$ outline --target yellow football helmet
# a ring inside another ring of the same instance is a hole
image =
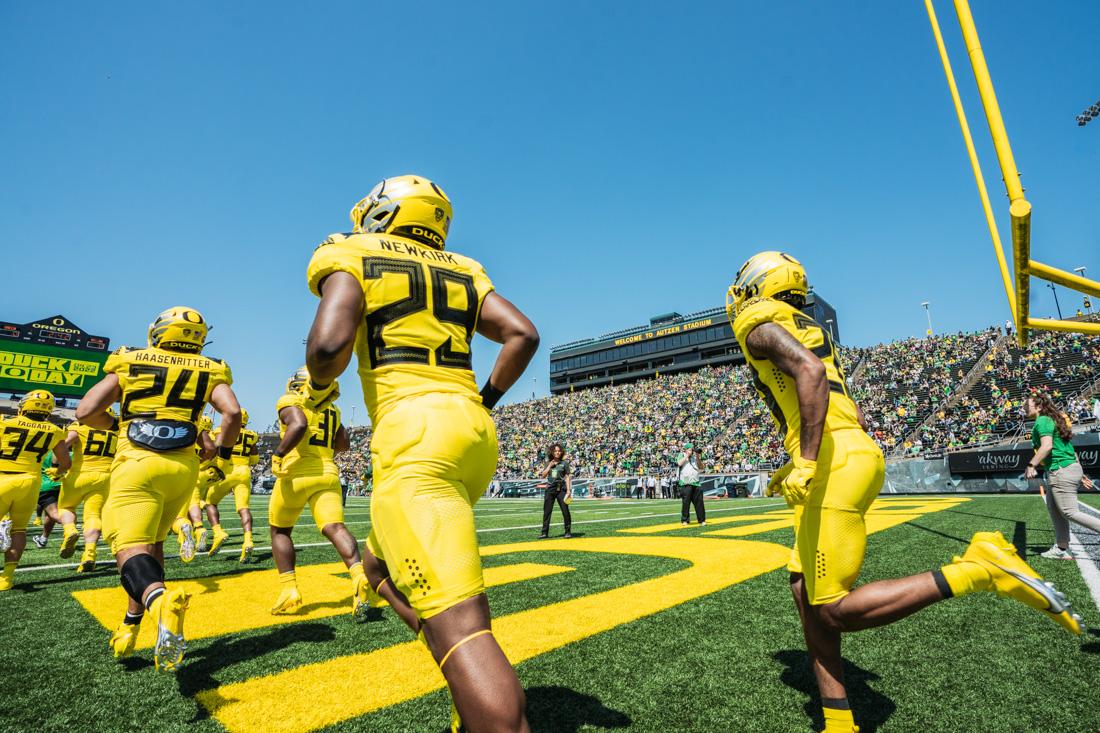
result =
[[[385,179],[375,186],[368,195],[356,204],[349,214],[355,233],[386,233],[411,239],[436,249],[443,250],[453,214],[449,199],[440,187],[428,179],[413,175],[405,175]]]
[[[249,416],[247,410],[241,407],[241,420],[242,418],[241,426],[243,427],[247,425],[249,421]]]
[[[299,393],[303,391],[309,379],[307,367],[303,366],[296,370],[288,381],[286,387],[288,393]]]
[[[209,329],[201,313],[194,309],[184,306],[175,306],[162,312],[149,327],[148,336],[149,347],[165,348],[170,350],[200,353],[205,343]]]
[[[808,294],[809,288],[807,277],[804,269],[800,262],[786,253],[775,251],[766,251],[755,255],[742,265],[726,295],[726,312],[731,322],[739,310],[749,299],[761,297],[773,297],[779,294],[788,293],[804,297]]]
[[[27,393],[19,400],[18,407],[18,414],[23,415],[42,415],[49,416],[53,412],[55,405],[55,399],[52,393],[43,389],[36,389]]]
[[[288,393],[292,393],[304,395],[310,378],[307,367],[303,366],[296,370],[287,382],[286,387]],[[330,404],[340,397],[338,380],[334,380],[333,388],[329,396],[326,400],[326,404]]]

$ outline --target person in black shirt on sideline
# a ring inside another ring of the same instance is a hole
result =
[[[549,460],[547,464],[539,473],[539,477],[548,479],[545,488],[542,529],[539,539],[547,538],[555,500],[562,511],[565,532],[564,537],[571,538],[571,516],[568,504],[572,499],[571,467],[564,457],[564,450],[561,444],[555,443],[549,447],[548,454]]]

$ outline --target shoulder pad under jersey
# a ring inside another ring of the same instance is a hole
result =
[[[354,234],[352,233],[332,233],[317,245],[318,248],[329,244],[332,244],[346,240]]]

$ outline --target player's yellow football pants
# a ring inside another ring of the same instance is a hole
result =
[[[472,507],[485,491],[497,466],[497,440],[493,421],[485,407],[467,396],[447,394],[430,394],[406,398],[384,415],[376,426],[371,445],[375,481],[371,504],[372,531],[368,540],[368,549],[387,564],[396,587],[405,595],[420,617],[429,618],[485,590]]]
[[[34,512],[41,480],[37,475],[18,473],[2,473],[0,477],[0,518],[9,515],[12,523],[12,531],[25,531],[31,517]]]
[[[62,483],[57,504],[59,511],[69,510],[75,514],[78,507],[83,503],[83,524],[85,529],[102,529],[102,513],[109,488],[111,475],[109,471],[80,471],[67,475]]]
[[[344,522],[343,502],[340,483],[338,475],[315,475],[293,476],[278,478],[273,490],[269,507],[269,519],[272,526],[283,528],[294,527],[307,502],[316,524],[320,529],[329,524]]]
[[[818,473],[814,480],[809,503],[795,507],[795,542],[788,568],[793,573],[802,573],[809,602],[814,605],[833,603],[847,595],[858,576],[864,558],[867,536],[864,516],[882,488],[885,470],[882,452],[869,436],[859,430],[845,430],[824,434],[818,460]]]
[[[194,486],[198,470],[198,458],[191,449],[164,453],[142,451],[140,456],[119,456],[113,465],[108,496],[103,513],[104,533],[115,554],[131,546],[161,542],[165,539],[182,506],[188,501]]]

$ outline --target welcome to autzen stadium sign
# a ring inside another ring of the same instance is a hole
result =
[[[1023,474],[1028,462],[1034,454],[1034,450],[1030,448],[1010,448],[1008,449],[990,449],[952,453],[947,454],[948,469],[951,474]],[[1080,437],[1073,441],[1079,461],[1086,471],[1094,472],[1100,470],[1100,443],[1087,437]]]
[[[80,398],[102,378],[104,364],[109,353],[109,338],[89,334],[61,314],[22,324],[0,321],[0,393],[24,393],[37,388],[49,389],[56,397]]]

